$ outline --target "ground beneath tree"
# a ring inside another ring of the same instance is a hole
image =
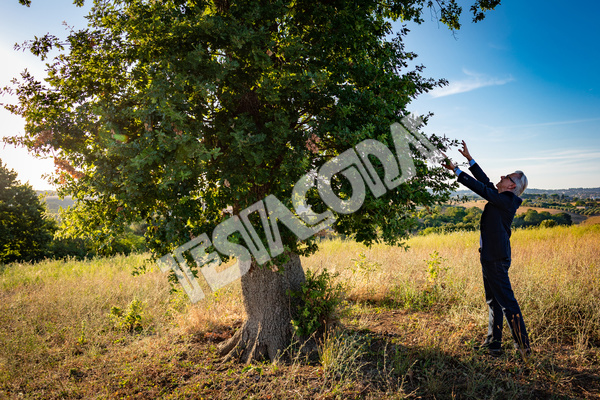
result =
[[[91,364],[74,361],[64,367],[59,375],[40,379],[26,388],[4,387],[0,392],[2,398],[40,398],[223,399],[253,398],[258,399],[376,399],[399,398],[440,399],[448,398],[589,399],[600,398],[600,350],[595,347],[577,350],[575,346],[555,345],[536,348],[533,356],[525,362],[512,351],[498,358],[475,352],[471,347],[483,336],[483,327],[473,323],[457,324],[451,317],[440,312],[397,310],[362,305],[343,320],[343,326],[326,341],[319,355],[307,358],[292,350],[292,360],[273,364],[268,362],[245,365],[231,361],[225,362],[217,356],[217,345],[232,336],[241,325],[241,321],[233,326],[215,326],[211,330],[170,337],[147,337],[122,344],[122,351],[106,351]],[[60,389],[52,390],[49,382],[62,381]]]

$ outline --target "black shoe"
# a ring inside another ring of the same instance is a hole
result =
[[[488,342],[486,341],[480,345],[478,345],[474,346],[474,350],[480,352],[484,352],[494,357],[498,357],[504,354],[504,350],[501,347],[501,343],[499,342]]]

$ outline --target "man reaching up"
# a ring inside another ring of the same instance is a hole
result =
[[[460,183],[488,201],[481,216],[480,229],[480,259],[482,267],[485,295],[489,310],[489,321],[487,338],[479,348],[485,349],[492,355],[497,356],[503,353],[501,346],[502,340],[503,314],[506,318],[516,347],[524,357],[531,352],[529,339],[519,305],[512,290],[508,274],[511,262],[511,249],[510,245],[511,225],[516,212],[523,200],[519,197],[526,188],[528,183],[526,177],[522,171],[518,171],[502,176],[499,182],[494,186],[487,176],[471,156],[464,140],[459,152],[468,160],[473,177],[459,169],[451,160],[447,159],[445,167],[455,172]]]

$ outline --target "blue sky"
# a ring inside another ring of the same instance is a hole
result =
[[[411,31],[405,39],[406,48],[419,54],[418,62],[426,66],[424,76],[448,79],[448,86],[422,96],[408,107],[410,111],[421,114],[429,112],[435,113],[425,130],[466,141],[473,155],[494,182],[502,175],[520,169],[527,174],[531,188],[552,189],[579,187],[600,187],[600,24],[595,20],[600,13],[600,1],[566,3],[553,0],[505,1],[483,21],[474,25],[465,13],[462,29],[453,34],[426,11],[423,25],[407,24]],[[85,26],[84,11],[73,6],[71,0],[34,0],[30,9],[19,5],[17,0],[4,0],[0,16],[0,85],[4,86],[26,68],[38,75],[43,75],[44,64],[31,55],[13,50],[13,45],[49,32],[65,37],[66,33],[62,20],[77,27]],[[53,161],[33,159],[25,150],[0,144],[0,160],[19,173],[20,181],[31,183],[36,190],[52,188],[40,175],[53,171]],[[11,136],[23,131],[22,121],[0,109],[0,136]],[[456,150],[448,154],[457,161],[463,161]],[[469,3],[463,2],[463,7],[468,13]]]
[[[86,26],[85,11],[72,5],[72,0],[33,0],[30,8],[18,4],[18,0],[3,0],[0,9],[0,72],[0,87],[7,86],[12,78],[17,77],[26,68],[37,77],[44,77],[45,64],[36,57],[27,52],[17,51],[13,49],[15,42],[20,44],[37,36],[42,36],[48,32],[63,38],[67,36],[67,28],[62,24],[64,20],[71,26],[82,27]],[[19,180],[24,183],[29,182],[35,189],[46,190],[54,188],[41,175],[54,172],[54,162],[50,159],[37,159],[28,154],[25,149],[6,145],[0,141],[0,158],[7,167],[17,171]],[[14,136],[23,132],[23,121],[0,107],[0,136]],[[10,98],[4,96],[0,102],[10,102]]]
[[[466,140],[471,153],[494,182],[499,176],[518,169],[526,173],[531,188],[550,189],[600,186],[600,29],[596,16],[600,14],[600,2],[594,1],[569,3],[554,1],[505,1],[481,23],[473,24],[465,17],[462,29],[454,35],[426,14],[421,26],[409,25],[410,32],[405,41],[407,48],[419,53],[419,62],[426,66],[425,74],[437,78],[445,78],[450,82],[447,87],[422,96],[408,108],[415,113],[434,112],[425,132],[445,133],[448,137]],[[456,150],[448,154],[455,160],[464,160]]]

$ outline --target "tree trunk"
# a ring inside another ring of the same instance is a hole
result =
[[[305,276],[298,254],[290,254],[290,260],[276,271],[266,265],[260,266],[253,263],[249,272],[243,275],[241,279],[243,298],[247,319],[234,336],[219,346],[220,353],[228,358],[235,358],[247,363],[256,360],[261,360],[267,357],[272,361],[276,360],[291,343],[293,329],[291,323],[295,310],[293,303],[287,294],[288,290],[298,290],[305,280]]]

